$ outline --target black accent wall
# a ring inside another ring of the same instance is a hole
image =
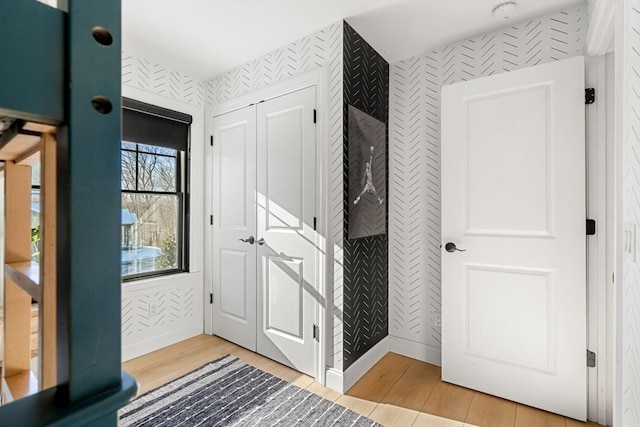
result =
[[[389,64],[348,24],[344,21],[344,79],[343,131],[344,139],[343,153],[344,159],[344,291],[343,297],[344,357],[343,370],[347,368],[388,334],[388,241],[387,234],[348,240],[348,212],[350,196],[349,192],[348,125],[348,105],[352,105],[386,124],[387,130],[385,148],[386,168],[385,175],[388,183],[389,74]],[[388,207],[385,222],[388,233]],[[388,201],[388,193],[382,196]]]

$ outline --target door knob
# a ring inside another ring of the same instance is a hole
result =
[[[240,241],[251,244],[254,244],[255,240],[254,236],[250,236],[249,238],[243,239],[242,238],[238,240]]]
[[[260,246],[264,245],[265,241],[264,238],[260,238],[257,242]]]
[[[456,251],[457,251],[463,252],[467,250],[462,249],[458,249],[455,244],[456,243],[451,242],[449,242],[445,244],[445,249],[447,252],[452,253]]]

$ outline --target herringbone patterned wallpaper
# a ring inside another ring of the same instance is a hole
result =
[[[142,291],[130,286],[124,288],[122,295],[122,317],[123,345],[125,349],[145,341],[196,322],[201,322],[202,316],[201,291],[187,280],[179,286],[177,282],[175,287],[158,286],[152,291]],[[154,94],[184,102],[199,107],[204,106],[204,83],[186,74],[141,57],[122,52],[122,84]]]
[[[123,298],[122,313],[122,329],[123,339],[127,341],[146,339],[151,330],[160,331],[186,323],[195,318],[200,311],[196,304],[200,306],[199,289],[195,287],[176,286],[170,288],[156,289]]]
[[[622,66],[623,80],[622,84],[623,102],[622,110],[623,166],[624,224],[635,224],[637,230],[640,225],[640,0],[624,0],[624,28],[621,34],[615,34],[622,37],[622,48],[620,52],[616,51],[616,55],[622,55]],[[640,267],[639,260],[624,258],[624,272],[622,288],[623,296],[623,341],[622,410],[623,426],[640,426]],[[636,239],[635,254],[640,253]]]
[[[389,237],[390,307],[389,334],[423,344],[440,347],[441,329],[433,325],[431,313],[441,311],[440,271],[440,88],[445,85],[582,54],[587,23],[585,6],[579,6],[535,19],[438,49],[428,53],[392,64],[390,72],[390,142]]]
[[[354,30],[345,21],[344,26],[344,108],[343,112],[344,124],[343,132],[344,138],[344,275],[344,370],[388,334],[388,240],[385,234],[356,239],[348,239],[349,203],[353,201],[357,195],[349,192],[349,184],[348,106],[351,105],[379,120],[388,128],[389,110],[389,64]],[[387,194],[381,194],[380,197],[387,198]],[[388,178],[388,168],[384,175]],[[385,163],[388,167],[388,159]]]
[[[206,94],[207,105],[212,106],[319,68],[327,66],[329,74],[328,140],[329,148],[329,203],[330,229],[327,238],[328,251],[327,256],[329,260],[333,251],[333,278],[327,280],[333,280],[333,325],[333,345],[330,350],[334,358],[326,363],[341,371],[343,356],[343,247],[344,242],[343,229],[343,172],[342,107],[343,73],[342,42],[343,32],[342,23],[336,23],[320,31],[212,79],[206,83]]]
[[[168,68],[156,62],[151,61],[146,58],[130,54],[126,52],[122,52],[122,84],[156,94],[177,100],[196,106],[200,107],[204,105],[205,90],[203,83],[196,79],[186,74],[173,69]]]

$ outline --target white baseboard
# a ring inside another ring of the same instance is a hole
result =
[[[344,372],[334,368],[328,368],[326,371],[326,381],[325,386],[341,393],[345,393],[350,388],[385,355],[389,352],[388,340],[389,336],[386,336],[367,352],[363,355]]]
[[[337,369],[333,368],[327,368],[325,376],[325,386],[334,390],[342,394],[344,391],[343,384],[344,386],[343,372]]]
[[[122,354],[122,361],[124,362],[162,348],[190,338],[203,333],[203,327],[202,322],[197,322],[180,327],[163,334],[152,334],[147,340],[140,340],[129,345],[123,345]]]
[[[368,371],[381,359],[389,352],[393,352],[402,355],[439,366],[441,365],[441,348],[393,336],[388,336],[383,339],[355,362],[344,372],[333,368],[326,369],[326,386],[341,393],[345,393]]]
[[[389,344],[389,351],[408,357],[432,364],[439,366],[441,366],[441,348],[393,336],[388,336]]]
[[[348,391],[352,386],[384,356],[389,352],[389,336],[386,336],[373,347],[363,355],[346,370],[344,371],[343,378],[343,387],[344,391]]]

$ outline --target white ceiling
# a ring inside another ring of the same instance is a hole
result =
[[[504,26],[509,22],[521,21],[582,2],[584,0],[517,0],[518,8],[514,17],[507,22],[493,20],[491,10],[504,0],[123,0],[123,50],[145,56],[204,80],[211,78],[338,21],[345,19],[380,53],[391,63],[425,52],[430,49]]]

